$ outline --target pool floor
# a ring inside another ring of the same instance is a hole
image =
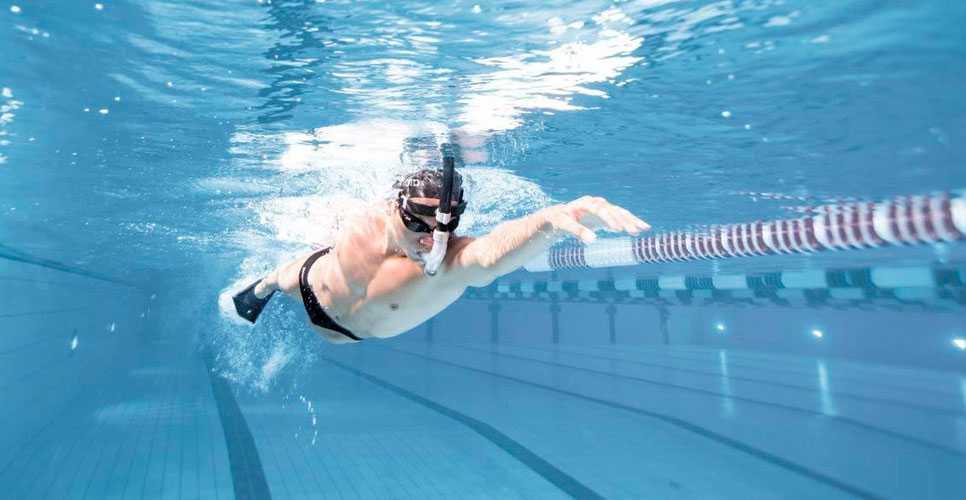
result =
[[[190,343],[157,337],[139,342],[138,355],[104,368],[97,382],[69,398],[0,472],[0,482],[14,498],[567,498],[720,498],[951,497],[966,484],[966,434],[963,380],[953,374],[682,345],[447,344],[394,340],[326,348],[290,394],[244,392],[210,372],[202,355]]]

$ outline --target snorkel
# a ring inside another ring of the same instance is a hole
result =
[[[451,156],[443,156],[443,171],[442,184],[440,192],[440,202],[436,212],[437,225],[433,233],[433,246],[430,252],[424,256],[424,275],[429,276],[435,276],[445,256],[450,235],[450,223],[452,219],[452,210],[451,203],[452,199],[455,167],[455,158]]]

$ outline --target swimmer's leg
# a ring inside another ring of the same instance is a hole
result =
[[[272,272],[254,284],[255,286],[253,292],[260,299],[269,299],[273,293],[279,289],[277,275],[277,271]]]
[[[236,311],[242,318],[254,323],[275,292],[280,290],[291,296],[297,296],[298,292],[298,270],[306,256],[290,261],[249,286],[233,297]]]

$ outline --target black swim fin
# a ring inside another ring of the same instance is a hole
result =
[[[242,291],[234,296],[233,299],[237,313],[243,318],[254,324],[260,314],[275,292],[274,291],[266,297],[262,299],[257,298],[254,291],[256,285],[262,281],[258,280]]]

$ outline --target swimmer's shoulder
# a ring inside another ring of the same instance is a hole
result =
[[[375,244],[377,245],[384,239],[385,223],[384,213],[380,211],[378,207],[371,206],[351,213],[342,223],[342,229],[337,246],[342,252],[361,252]]]
[[[478,238],[466,236],[457,236],[459,235],[450,237],[447,249],[447,257],[454,255],[461,251],[468,245]]]
[[[476,237],[462,236],[452,236],[448,244],[445,260],[447,265],[451,265],[458,260],[461,254],[467,246],[477,239]]]

